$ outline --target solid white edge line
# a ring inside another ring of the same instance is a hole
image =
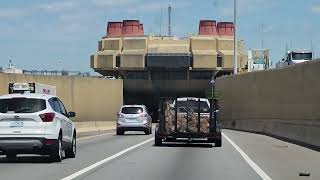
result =
[[[154,140],[154,138],[150,138],[152,139],[149,139],[140,143],[130,147],[119,152],[98,162],[95,163],[79,171],[66,177],[61,179],[62,180],[72,180],[94,169],[122,155],[139,147],[145,144],[150,142],[150,141]]]
[[[237,150],[244,159],[255,171],[263,180],[272,180],[256,163],[252,160],[250,158],[238,145],[231,140],[228,136],[223,133],[222,132],[223,137]]]
[[[97,137],[108,135],[113,134],[114,133],[104,133],[106,134],[101,134],[93,136],[90,136],[82,138],[77,139],[77,141],[80,141],[90,139]]]

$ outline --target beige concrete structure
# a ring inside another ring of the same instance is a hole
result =
[[[240,68],[240,72],[242,69],[243,72],[247,72],[246,66],[248,65],[248,55],[241,53],[240,54],[240,58],[238,62],[239,63],[238,66]]]
[[[101,47],[103,47],[100,49],[105,50],[112,50],[121,51],[122,47],[122,38],[104,38],[101,43],[102,43]]]
[[[217,37],[213,36],[192,36],[194,37],[190,37],[190,41],[191,49],[194,50],[211,50],[216,51],[217,49]]]
[[[98,52],[90,57],[90,67],[94,69],[111,69],[116,68],[116,58],[120,53],[122,49],[122,38],[105,38],[98,42]]]
[[[190,44],[189,39],[177,40],[179,39],[171,38],[172,39],[166,38],[163,39],[159,38],[150,38],[148,42],[148,53],[186,53],[184,54],[190,53]]]
[[[148,37],[144,37],[144,36],[142,37],[124,37],[123,40],[123,51],[130,50],[145,50],[146,52],[147,47],[147,43]]]
[[[173,37],[138,36],[136,37],[104,38],[101,43],[101,51],[98,51],[95,55],[91,57],[91,66],[93,69],[104,70],[111,70],[116,68],[116,56],[120,55],[120,69],[138,69],[142,70],[146,68],[145,58],[146,54],[193,54],[193,70],[203,70],[207,69],[216,70],[229,70],[233,68],[233,37],[205,36],[191,36],[187,38],[180,39]],[[238,52],[238,63],[239,71],[243,71],[247,63],[247,56],[244,50],[244,41],[239,41],[238,44],[239,51]],[[222,67],[217,67],[217,61],[218,55],[222,57]]]
[[[120,67],[123,68],[130,68],[143,69],[145,67],[145,63],[144,58],[145,57],[143,51],[138,51],[128,52],[128,51],[122,54],[121,55]]]
[[[234,64],[233,58],[234,54],[234,51],[232,50],[220,50],[219,49],[218,54],[221,56],[223,60],[223,68],[228,69],[232,69]],[[240,59],[241,61],[240,53],[236,54],[238,55],[238,67],[240,67]]]
[[[0,73],[0,95],[8,93],[8,83],[13,82],[33,82],[45,84],[52,85],[56,86],[57,90],[57,94],[62,100],[66,106],[67,110],[71,111],[75,111],[77,115],[75,119],[77,121],[88,121],[92,122],[97,121],[116,121],[116,114],[123,103],[123,84],[122,80],[109,80],[94,78],[75,77],[57,76],[46,76],[28,75],[6,74]]]
[[[147,37],[124,37],[123,40],[123,49],[121,53],[120,67],[125,69],[127,68],[131,69],[129,68],[143,69],[145,66],[145,62],[144,58],[147,51]]]
[[[105,69],[116,68],[116,57],[119,55],[120,51],[114,50],[104,50],[99,52],[94,55],[91,56],[91,59],[90,64],[91,68],[92,68],[99,69],[97,68]]]
[[[216,80],[216,88],[220,93],[220,118],[226,128],[231,128],[264,133],[291,139],[297,141],[320,147],[320,92],[320,85],[319,81],[320,73],[320,61],[314,61],[296,65],[281,69],[242,74],[235,76],[221,77]]]
[[[217,52],[212,50],[194,50],[192,51],[193,55],[193,68],[198,69],[216,69],[217,67]]]
[[[195,36],[190,38],[190,41],[191,51],[193,55],[193,68],[198,69],[216,69],[217,67],[217,54],[218,56],[217,49],[217,40],[215,36],[211,37],[212,36]]]
[[[102,40],[101,40],[99,41],[98,42],[98,51],[102,51]]]

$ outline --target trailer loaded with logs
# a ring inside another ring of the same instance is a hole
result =
[[[215,146],[221,147],[221,132],[217,125],[217,119],[218,105],[216,99],[195,98],[191,97],[185,97],[183,98],[161,98],[160,101],[159,118],[158,123],[156,127],[155,134],[155,145],[158,146],[162,145],[163,142],[176,142],[181,140],[185,140],[188,142],[215,143]]]

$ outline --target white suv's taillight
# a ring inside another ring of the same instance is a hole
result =
[[[55,116],[55,113],[43,113],[45,114],[41,114],[39,115],[43,122],[52,122]]]

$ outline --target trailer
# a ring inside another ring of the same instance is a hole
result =
[[[42,84],[36,83],[9,83],[8,89],[9,93],[9,94],[20,93],[30,93],[43,94],[52,95],[56,95],[56,87],[54,86]]]
[[[159,118],[158,123],[155,130],[155,146],[161,146],[163,142],[176,142],[185,141],[189,143],[197,142],[198,143],[214,143],[216,147],[221,147],[222,143],[221,136],[221,131],[217,124],[218,103],[216,99],[195,98],[191,97],[187,97],[183,98],[161,98],[160,101]]]

